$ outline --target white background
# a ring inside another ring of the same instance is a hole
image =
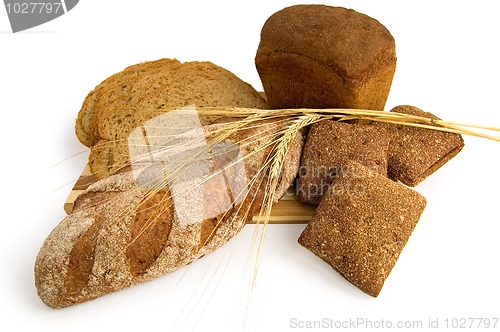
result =
[[[1,325],[40,331],[149,330],[167,331],[176,330],[241,331],[242,314],[250,303],[245,328],[256,331],[293,331],[290,319],[306,320],[367,318],[375,321],[422,320],[425,327],[430,319],[438,319],[442,328],[447,317],[500,317],[499,253],[500,249],[499,191],[500,143],[465,136],[466,148],[454,159],[416,188],[427,198],[428,206],[378,298],[371,298],[352,286],[318,258],[297,244],[297,239],[305,225],[272,225],[268,229],[253,299],[249,301],[246,266],[254,227],[250,226],[217,252],[167,276],[71,308],[56,310],[46,307],[38,298],[34,287],[33,266],[37,252],[49,232],[64,218],[63,203],[87,161],[88,150],[78,142],[74,133],[74,122],[85,95],[103,79],[131,64],[163,57],[175,57],[182,61],[209,60],[232,71],[259,90],[263,89],[253,64],[262,25],[273,12],[298,2],[288,1],[182,1],[82,1],[69,13],[53,21],[22,33],[12,34],[4,7],[0,8],[0,81],[2,206],[0,293]],[[390,30],[396,40],[398,60],[397,69],[387,108],[400,104],[412,104],[446,119],[500,126],[499,80],[500,74],[498,35],[500,28],[495,2],[423,1],[325,1],[326,4],[350,7],[376,18]]]

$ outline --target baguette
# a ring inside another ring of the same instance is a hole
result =
[[[65,307],[84,302],[127,287],[156,278],[179,268],[218,248],[240,231],[262,204],[266,174],[262,170],[274,144],[275,134],[280,125],[277,121],[266,121],[241,130],[228,137],[224,142],[238,145],[244,160],[244,173],[248,184],[247,191],[241,189],[237,195],[234,187],[227,183],[241,184],[236,167],[239,163],[231,163],[233,157],[223,160],[210,156],[211,170],[220,169],[219,174],[207,180],[201,191],[188,185],[182,192],[188,192],[187,201],[174,204],[177,193],[169,186],[154,185],[150,188],[140,180],[149,168],[129,169],[95,182],[77,198],[73,211],[52,231],[43,244],[36,259],[34,272],[37,291],[43,302],[54,308]],[[292,183],[296,175],[290,167],[288,172],[282,173],[278,199]],[[202,127],[208,143],[213,141],[213,134],[224,122]],[[197,216],[191,200],[202,197],[202,214]],[[290,154],[300,153],[292,159],[299,161],[302,138],[298,135],[295,143],[300,149],[290,150]]]

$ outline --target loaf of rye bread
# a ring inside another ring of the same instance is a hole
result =
[[[182,191],[187,201],[174,203],[179,194],[172,194],[173,187],[163,186],[139,179],[148,171],[127,170],[95,182],[76,200],[74,209],[49,235],[40,250],[35,263],[35,284],[40,297],[49,307],[58,308],[78,304],[138,283],[151,280],[183,266],[211,251],[215,250],[239,232],[245,224],[261,206],[267,177],[265,169],[261,172],[272,149],[276,133],[282,125],[280,121],[266,120],[241,129],[223,141],[238,147],[239,153],[243,156],[244,174],[248,187],[237,194],[235,190],[243,176],[234,170],[237,164],[230,159],[221,162],[219,152],[210,156],[211,167],[220,170],[218,175],[207,180],[201,192],[188,181]],[[276,200],[280,197],[293,181],[298,167],[298,162],[295,169],[289,166],[282,174]],[[222,144],[213,137],[223,125],[233,120],[229,119],[211,125],[203,126],[203,131],[208,143]],[[194,215],[196,208],[190,203],[194,199],[202,202],[203,214],[186,224],[185,217]],[[302,135],[297,135],[295,144],[302,146]],[[300,155],[293,158],[298,161]]]
[[[186,106],[192,104],[199,106],[233,106],[257,108],[265,108],[265,100],[249,85],[229,71],[210,62],[188,62],[182,63],[175,59],[162,59],[145,62],[128,67],[122,71],[111,76],[95,87],[84,100],[76,121],[75,132],[81,143],[89,147],[93,146],[101,140],[112,140],[116,138],[110,133],[108,122],[115,116],[115,112],[121,112],[128,109],[127,117],[132,113],[136,121],[142,122],[148,120],[151,113],[138,114],[143,108],[158,109]],[[122,117],[123,123],[118,129],[123,132],[130,132],[137,125]]]
[[[320,5],[295,5],[276,12],[265,22],[261,32],[261,38],[255,60],[256,66],[264,88],[270,108],[348,108],[382,110],[388,96],[396,65],[395,41],[389,31],[378,21],[366,15],[350,9]]]

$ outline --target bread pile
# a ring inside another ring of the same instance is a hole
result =
[[[395,41],[389,31],[377,20],[350,9],[317,5],[298,5],[286,8],[272,15],[263,26],[255,61],[265,92],[267,101],[249,85],[228,71],[209,62],[181,62],[169,59],[141,63],[127,68],[103,81],[85,99],[76,122],[76,135],[82,143],[90,148],[89,166],[98,180],[78,197],[73,211],[47,237],[37,257],[35,265],[35,283],[40,297],[49,306],[59,308],[83,302],[168,273],[216,249],[237,234],[263,204],[267,162],[273,147],[273,139],[284,127],[283,121],[272,119],[257,122],[221,139],[220,133],[236,123],[234,118],[195,117],[190,123],[195,125],[185,130],[168,116],[183,106],[230,106],[254,108],[352,108],[384,111],[396,66]],[[426,205],[426,199],[408,186],[416,186],[457,154],[465,146],[461,135],[393,124],[375,123],[354,123],[322,120],[296,136],[286,157],[275,197],[279,199],[295,180],[298,198],[302,203],[317,206],[317,211],[299,238],[299,243],[330,265],[348,280],[369,295],[377,296],[417,223]],[[197,148],[207,155],[196,167],[205,170],[202,186],[188,167],[179,167],[180,182],[163,172],[165,164],[175,164]],[[438,118],[413,106],[397,106],[392,112]],[[140,152],[133,156],[130,144],[133,134]],[[142,163],[140,167],[131,167],[131,160],[138,155]],[[168,137],[159,144],[157,138]]]

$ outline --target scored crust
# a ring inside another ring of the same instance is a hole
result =
[[[211,157],[212,168],[222,170],[219,176],[211,177],[202,194],[203,214],[193,223],[182,222],[181,215],[193,215],[193,209],[182,209],[172,203],[174,195],[155,184],[153,191],[139,184],[148,182],[138,181],[134,171],[126,171],[107,177],[96,182],[77,198],[74,209],[48,236],[38,254],[35,265],[35,282],[39,296],[47,305],[56,308],[77,304],[138,283],[151,280],[183,266],[218,248],[239,232],[246,223],[251,220],[254,211],[259,211],[263,196],[264,184],[259,182],[265,175],[267,169],[264,165],[273,145],[260,150],[256,150],[271,143],[279,124],[269,120],[237,132],[223,141],[240,145],[235,151],[244,155],[244,175],[230,162],[234,156],[230,153],[224,156],[219,149]],[[294,172],[283,174],[278,192],[284,191],[291,183],[295,176]],[[301,135],[292,151],[300,157]],[[188,194],[188,202],[199,193],[189,186]],[[250,188],[238,191],[232,189],[243,188],[240,180],[245,178]],[[212,127],[224,125],[220,122]],[[285,181],[289,181],[288,185],[284,186]],[[241,193],[248,193],[244,198]],[[184,185],[191,186],[189,181]],[[207,133],[209,142],[211,136]]]

